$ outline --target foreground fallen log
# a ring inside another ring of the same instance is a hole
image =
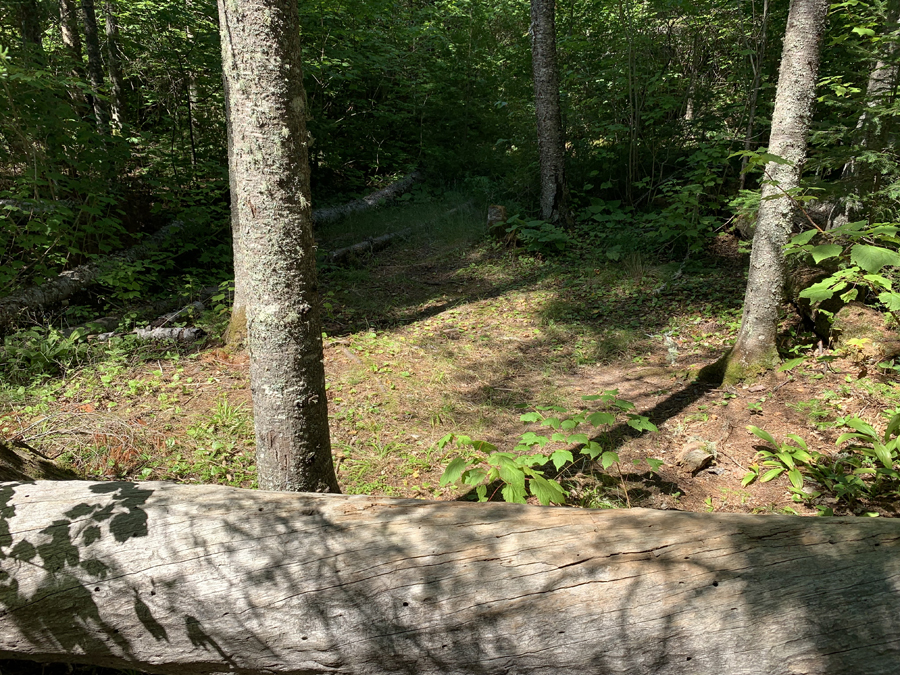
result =
[[[711,674],[896,673],[900,654],[900,522],[893,520],[699,514],[642,510],[599,511],[492,504],[448,503],[325,495],[256,492],[223,487],[143,483],[91,483],[74,481],[0,484],[0,657],[93,663],[163,673],[557,673]]]

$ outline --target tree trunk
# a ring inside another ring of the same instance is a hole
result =
[[[71,77],[82,81],[84,77],[82,46],[80,37],[77,12],[74,0],[59,0],[59,7],[61,38],[72,63]],[[86,108],[93,108],[93,103],[89,103],[83,91],[76,86],[69,88],[69,94],[78,109],[79,115],[87,116]]]
[[[750,267],[741,327],[735,346],[727,358],[724,377],[729,382],[754,376],[778,364],[779,358],[776,343],[777,324],[783,296],[784,274],[784,247],[790,236],[795,202],[785,194],[798,186],[806,152],[806,139],[812,114],[821,43],[829,4],[827,0],[791,0],[785,35],[768,151],[781,158],[784,163],[771,162],[766,165],[766,174],[751,255]]]
[[[456,674],[789,675],[895,675],[900,658],[900,522],[892,519],[812,518],[635,510],[609,511],[248,491],[219,486],[65,481],[0,485],[0,657],[79,662],[159,673],[309,674],[320,673],[451,675]]]
[[[337,221],[354,213],[361,212],[374,208],[384,201],[389,201],[408,190],[421,176],[418,170],[413,172],[396,181],[362,198],[339,206],[313,210],[313,222],[318,225]],[[245,286],[242,261],[236,258],[234,262],[235,288],[232,316],[224,337],[226,344],[235,349],[246,342],[246,316],[242,290]],[[233,231],[233,237],[240,236],[238,232]]]
[[[107,62],[109,74],[111,94],[111,103],[110,108],[112,121],[116,128],[121,130],[125,121],[124,83],[121,68],[121,61],[119,51],[119,35],[114,0],[106,0],[104,5],[106,22],[105,29],[107,40]]]
[[[317,285],[311,215],[305,100],[302,84],[299,13],[295,0],[219,0],[219,9],[228,127],[228,141],[236,272],[246,316],[256,436],[259,485],[265,489],[338,492],[330,445],[321,334],[320,299]]]
[[[18,0],[18,16],[22,40],[27,50],[35,56],[39,57],[43,55],[42,37],[42,33],[39,9],[35,0]]]
[[[538,143],[540,159],[540,212],[543,220],[565,227],[571,227],[573,223],[565,174],[565,148],[560,109],[559,78],[556,49],[555,10],[555,0],[531,0],[532,58]]]
[[[749,152],[752,148],[754,139],[754,127],[763,67],[767,46],[767,32],[769,0],[763,0],[762,14],[760,19],[761,25],[757,42],[755,55],[750,56],[753,73],[753,80],[751,85],[747,127],[745,135],[744,148],[745,152]],[[749,158],[745,157],[742,160],[739,189],[743,191],[746,181],[746,169]]]
[[[900,72],[900,65],[897,61],[898,44],[893,37],[886,39],[886,44],[872,70],[867,85],[865,111],[860,115],[855,131],[855,144],[862,150],[876,153],[885,149],[892,121],[888,115],[877,115],[874,109],[887,104],[894,94]],[[847,193],[836,202],[828,216],[828,228],[838,227],[865,217],[861,209],[863,196],[876,192],[879,188],[880,172],[870,163],[862,163],[853,157],[844,167],[840,181],[846,184]],[[897,28],[900,11],[900,0],[888,0],[883,35],[892,35]]]
[[[104,87],[103,66],[94,4],[94,0],[81,0],[82,19],[84,28],[84,41],[88,62],[88,74],[93,92],[92,99],[93,110],[97,127],[101,134],[108,133],[108,118],[103,101],[101,100],[100,95]]]

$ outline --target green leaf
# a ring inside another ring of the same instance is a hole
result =
[[[482,468],[474,468],[464,472],[462,479],[463,483],[467,485],[474,486],[481,484],[487,477],[488,472]]]
[[[875,273],[885,266],[900,266],[900,254],[894,251],[880,247],[862,244],[855,244],[851,250],[851,262],[858,265],[870,273]]]
[[[870,37],[876,34],[873,29],[857,26],[852,29],[852,32],[857,34],[863,37]]]
[[[454,440],[454,433],[448,433],[437,442],[436,446],[437,444],[438,449],[443,449],[446,445]]]
[[[522,484],[507,484],[502,488],[501,493],[505,501],[509,503],[515,503],[526,504],[526,495],[524,483]]]
[[[803,438],[796,434],[791,433],[786,436],[791,439],[795,441],[804,451],[808,451],[808,446]]]
[[[794,246],[803,246],[807,244],[814,238],[818,231],[813,229],[814,230],[808,230],[792,238],[790,244]]]
[[[861,419],[857,417],[852,417],[846,420],[845,424],[867,436],[872,439],[877,439],[879,436],[873,427],[872,427]]]
[[[745,487],[754,481],[758,477],[758,473],[754,471],[750,471],[744,476],[741,482],[741,487]]]
[[[788,471],[788,476],[792,485],[798,489],[802,488],[803,484],[803,477],[798,469],[795,468]]]
[[[900,311],[900,293],[892,292],[883,292],[878,295],[879,301],[885,305],[888,310],[893,312]]]
[[[842,282],[831,288],[834,280],[830,278],[810,286],[799,293],[799,297],[808,299],[812,302],[818,302],[830,299],[838,291],[842,290],[847,284]]]
[[[567,462],[573,462],[573,457],[571,452],[567,450],[557,450],[549,457],[557,471]]]
[[[657,473],[658,469],[666,463],[662,460],[654,458],[647,458],[646,460],[650,468],[651,472]]]
[[[747,428],[749,431],[758,437],[768,442],[778,449],[779,446],[773,436],[769,433],[757,427],[752,425],[748,425]]]
[[[649,431],[654,432],[659,430],[653,423],[649,421],[649,418],[645,416],[631,415],[627,423],[631,427],[639,431]]]
[[[457,481],[468,464],[465,459],[458,457],[451,461],[443,473],[440,479],[440,487]]]
[[[576,428],[579,424],[574,420],[568,419],[561,422],[560,428],[567,431],[570,431]]]
[[[568,435],[566,442],[572,444],[586,444],[589,442],[589,438],[586,434],[580,433]]]
[[[771,481],[786,470],[783,468],[775,468],[768,471],[760,477],[760,482],[763,483]]]
[[[799,365],[806,361],[806,357],[796,357],[798,358],[793,358],[786,361],[778,368],[778,372],[790,371]]]
[[[820,262],[829,258],[836,257],[842,253],[843,249],[840,245],[834,244],[822,244],[811,248],[810,253],[816,265],[820,263]]]
[[[602,466],[604,470],[608,469],[613,463],[619,462],[619,457],[616,452],[611,451],[607,451],[602,454],[601,461]]]
[[[487,500],[486,492],[488,487],[485,485],[479,485],[476,489],[476,493],[479,502],[486,502]]]
[[[884,438],[885,442],[892,436],[897,433],[900,429],[900,412],[892,417],[887,426],[885,431]]]
[[[542,421],[543,417],[540,413],[536,412],[531,412],[520,415],[520,421],[525,422],[537,422]]]
[[[890,452],[883,444],[876,442],[873,447],[874,454],[886,469],[893,469],[893,458]]]
[[[592,425],[596,427],[607,425],[611,425],[615,423],[615,417],[613,414],[606,412],[594,412],[587,417],[587,421]]]
[[[587,446],[582,449],[580,454],[587,455],[594,461],[602,452],[602,446],[598,443],[592,440]]]
[[[500,455],[498,458],[498,467],[501,480],[508,484],[513,484],[521,486],[524,494],[525,475],[521,468],[510,458]]]
[[[539,501],[544,506],[551,504],[549,503],[564,504],[566,497],[566,493],[557,481],[547,479],[541,476],[534,476],[530,482],[529,488],[531,492]]]

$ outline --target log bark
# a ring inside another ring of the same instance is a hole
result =
[[[895,674],[900,658],[900,522],[891,519],[811,518],[635,510],[603,511],[496,504],[445,503],[354,496],[271,493],[216,486],[68,481],[0,485],[0,657],[79,662],[165,673],[232,673],[585,674]]]
[[[0,439],[0,481],[68,480],[77,478],[75,473],[59,466],[51,459],[41,454],[20,440],[11,441]]]

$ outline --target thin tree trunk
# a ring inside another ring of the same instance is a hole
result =
[[[71,76],[78,80],[84,80],[84,74],[82,46],[79,29],[77,10],[74,0],[59,0],[58,4],[59,10],[61,35],[62,41],[72,63]],[[93,103],[89,102],[83,91],[78,86],[74,86],[69,89],[69,94],[82,117],[86,117],[88,113],[86,108],[93,109]]]
[[[565,147],[560,108],[559,75],[556,51],[555,0],[531,0],[532,53],[538,142],[540,159],[541,219],[565,227],[573,226],[573,220],[569,205],[569,197],[565,171]]]
[[[299,14],[296,0],[218,0],[228,125],[228,141],[236,272],[245,309],[257,445],[258,483],[263,489],[338,492],[331,454],[321,336],[320,299],[317,284],[312,229],[305,101],[302,82]]]
[[[761,202],[753,244],[741,327],[735,346],[726,359],[725,381],[732,381],[753,377],[779,363],[776,341],[777,324],[783,296],[784,276],[784,248],[790,236],[794,203],[785,193],[797,188],[806,155],[807,135],[812,115],[821,44],[829,0],[791,0],[785,36],[769,145],[769,152],[781,158],[783,162],[771,162],[766,165]]]
[[[18,5],[19,18],[21,37],[26,48],[36,56],[43,56],[42,33],[39,8],[35,0],[19,0]]]
[[[84,29],[84,41],[88,62],[88,74],[93,92],[92,99],[93,110],[97,127],[101,134],[108,134],[108,116],[103,102],[100,95],[104,87],[103,66],[94,4],[94,0],[81,0],[81,10]]]
[[[873,114],[873,109],[885,105],[894,96],[900,70],[898,62],[898,45],[896,39],[892,37],[887,39],[885,47],[870,74],[867,85],[865,109],[860,116],[854,134],[856,143],[862,151],[878,152],[885,148],[892,119],[886,115],[880,116]],[[870,163],[861,163],[854,156],[843,168],[841,179],[847,186],[848,193],[837,201],[828,218],[828,228],[834,228],[865,217],[861,209],[863,195],[875,192],[879,189],[879,172]],[[889,0],[885,19],[884,34],[889,36],[897,29],[900,12],[900,0]]]
[[[900,522],[890,518],[810,518],[645,510],[600,510],[269,492],[151,482],[42,481],[0,484],[0,657],[76,662],[166,674],[303,675],[896,675],[900,661]]]
[[[110,107],[112,120],[115,127],[121,130],[125,122],[125,114],[124,85],[121,67],[121,61],[119,51],[119,34],[116,15],[115,0],[106,0],[104,5],[106,22],[105,29],[107,40],[107,62],[109,74],[111,94],[111,103]]]
[[[747,153],[751,150],[753,143],[753,133],[762,73],[762,68],[767,46],[767,31],[769,0],[763,0],[760,31],[755,58],[751,55],[751,63],[753,67],[753,80],[751,86],[747,127],[745,136],[744,149]],[[746,183],[746,169],[749,158],[743,157],[742,162],[739,189],[743,190]]]

